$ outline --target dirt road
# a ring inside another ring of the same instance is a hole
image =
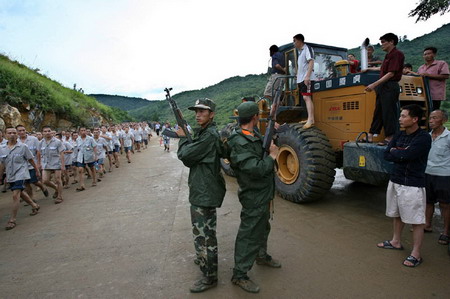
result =
[[[184,298],[188,297],[209,298],[239,298],[254,297],[231,284],[234,242],[239,223],[240,205],[237,198],[237,184],[233,178],[227,178],[227,192],[223,207],[218,210],[219,272],[219,286],[205,293],[194,295],[189,293],[189,287],[200,274],[198,267],[193,264],[194,252],[190,226],[187,180],[188,170],[176,158],[175,145],[170,153],[164,152],[157,140],[153,139],[150,148],[133,156],[133,162],[107,175],[99,185],[78,193],[72,187],[64,192],[65,202],[58,205],[38,194],[42,209],[38,216],[28,217],[29,207],[21,207],[18,218],[18,226],[10,231],[0,230],[0,298]],[[423,251],[424,263],[418,268],[410,269],[400,265],[411,249],[411,232],[404,230],[406,251],[381,250],[376,247],[376,243],[391,238],[391,220],[384,216],[384,189],[351,183],[338,175],[334,187],[322,201],[305,205],[292,204],[277,197],[275,201],[275,212],[269,243],[269,252],[283,263],[282,269],[270,269],[255,265],[249,274],[261,287],[260,298],[375,298],[383,297],[402,298],[450,298],[450,259],[444,246],[437,244],[438,228],[431,234],[426,234]],[[11,202],[10,193],[0,193],[0,225],[6,224]]]

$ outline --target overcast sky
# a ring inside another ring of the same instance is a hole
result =
[[[375,44],[380,36],[389,31],[412,39],[437,29],[450,21],[450,14],[433,16],[429,21],[416,23],[414,18],[408,18],[408,12],[415,7],[419,0],[325,0],[319,1],[291,0],[277,1],[255,0],[31,0],[0,0],[0,52],[32,68],[39,68],[44,74],[68,87],[75,83],[87,93],[101,93],[143,97],[150,100],[163,99],[163,88],[174,87],[174,94],[186,90],[205,88],[235,75],[260,74],[267,70],[270,45],[291,43],[293,34],[303,33],[307,41],[349,48],[358,47],[367,36]]]

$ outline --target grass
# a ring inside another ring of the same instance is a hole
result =
[[[0,55],[0,102],[4,102],[16,107],[20,108],[26,105],[33,109],[56,113],[58,117],[71,121],[75,126],[84,125],[88,125],[92,115],[100,115],[109,122],[120,122],[130,118],[127,113],[120,110],[109,107],[98,102],[93,98],[72,89],[64,87],[59,83],[19,63],[11,60],[6,55]]]

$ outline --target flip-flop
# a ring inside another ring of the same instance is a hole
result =
[[[377,247],[383,249],[387,249],[400,250],[404,250],[403,246],[401,244],[401,247],[399,248],[393,246],[390,241],[387,240],[382,243],[382,246],[379,246],[377,243]]]
[[[442,245],[448,245],[450,240],[449,236],[447,235],[441,234],[438,240],[438,243]]]
[[[77,190],[76,191],[80,192],[85,190],[85,188],[83,187],[79,187],[75,189]]]
[[[419,266],[423,261],[423,258],[421,258],[417,259],[417,258],[411,255],[407,257],[402,264],[407,267],[409,267],[411,268]],[[408,265],[404,263],[407,261],[413,264],[412,265]]]
[[[54,203],[57,204],[59,204],[63,202],[63,199],[61,198],[57,198]]]

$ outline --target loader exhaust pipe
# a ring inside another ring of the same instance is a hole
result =
[[[361,52],[361,70],[367,69],[368,67],[368,61],[367,48],[370,43],[370,42],[369,38],[366,38],[363,43],[362,43],[360,48]]]

